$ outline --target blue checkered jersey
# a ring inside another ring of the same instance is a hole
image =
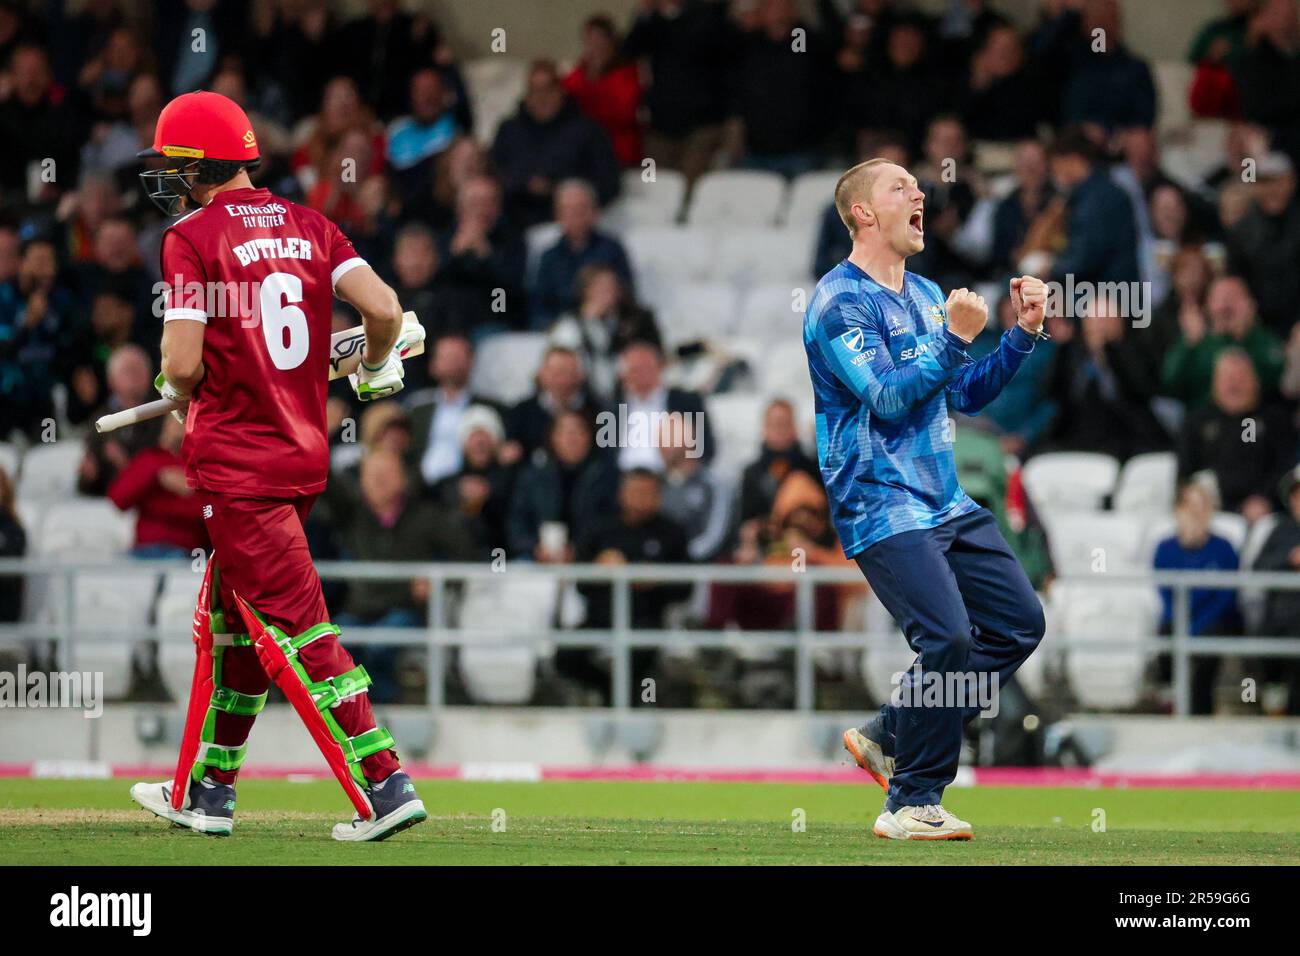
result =
[[[974,415],[995,397],[1033,348],[1034,337],[1017,326],[1004,333],[997,348],[977,362],[966,353],[964,341],[946,329],[945,297],[933,281],[905,272],[901,294],[883,287],[846,259],[819,281],[804,318],[804,341],[815,400],[817,452],[832,518],[846,555],[852,557],[878,541],[901,532],[934,527],[979,507],[958,484],[952,448],[953,432],[947,408]]]

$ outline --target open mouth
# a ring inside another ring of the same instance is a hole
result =
[[[909,229],[919,236],[923,236],[923,210],[915,210],[908,221]]]

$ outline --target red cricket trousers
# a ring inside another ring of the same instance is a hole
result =
[[[303,525],[317,495],[283,499],[240,497],[200,489],[196,494],[204,507],[204,516],[219,571],[221,604],[228,627],[243,627],[232,594],[236,592],[271,622],[293,636],[329,619],[319,579],[311,559]],[[252,647],[228,647],[222,657],[221,684],[240,693],[256,695],[267,691],[270,682]],[[313,682],[341,674],[356,666],[336,637],[328,634],[299,649],[299,660]],[[348,737],[375,728],[376,724],[367,693],[344,700],[331,712]],[[219,712],[216,716],[215,742],[234,747],[243,746],[256,718]],[[366,779],[380,782],[400,767],[395,752],[387,749],[364,759],[361,765]],[[208,770],[213,778],[232,784],[237,773]]]

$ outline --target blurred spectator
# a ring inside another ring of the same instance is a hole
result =
[[[610,566],[642,564],[677,564],[689,561],[685,530],[663,514],[662,481],[658,473],[636,468],[622,475],[617,492],[617,512],[594,525],[577,543],[577,558],[581,561]],[[666,625],[665,615],[669,605],[686,600],[692,591],[690,582],[635,582],[630,585],[630,625],[637,629],[663,629]],[[556,671],[607,695],[610,681],[594,664],[595,651],[583,649],[563,649],[556,654]],[[611,584],[579,583],[578,590],[587,599],[583,627],[605,629],[614,627]],[[631,653],[631,690],[635,701],[644,680],[658,678],[659,648],[635,648]]]
[[[611,399],[617,388],[617,358],[625,348],[634,342],[648,342],[657,346],[661,338],[652,315],[636,304],[617,272],[609,266],[589,265],[578,271],[575,283],[578,303],[576,311],[562,316],[549,333],[548,345],[574,351],[580,358],[593,394],[603,401]]]
[[[250,96],[247,79],[241,65],[233,61],[215,74],[211,82],[211,89],[233,100],[244,109],[256,136],[261,162],[255,170],[250,171],[250,177],[255,184],[268,184],[286,175],[289,169],[288,161],[293,151],[293,143],[288,129],[275,118],[261,110]]]
[[[414,221],[438,231],[448,228],[455,222],[457,199],[466,183],[488,173],[489,162],[486,149],[471,136],[461,135],[436,158],[430,190],[403,203],[399,214],[403,222]]]
[[[1194,38],[1187,59],[1197,68],[1189,94],[1189,102],[1193,115],[1198,117],[1231,119],[1240,115],[1240,95],[1233,73],[1239,69],[1246,50],[1247,28],[1257,0],[1224,0],[1225,13],[1203,25]]]
[[[1030,226],[1045,210],[1054,193],[1048,173],[1047,153],[1041,143],[1034,139],[1026,139],[1016,145],[1013,158],[1014,190],[998,202],[994,214],[990,268],[996,273],[1004,274],[1014,272],[1023,253],[1022,246]]]
[[[415,312],[425,329],[428,339],[452,333],[470,334],[481,317],[481,303],[474,291],[463,286],[442,280],[437,240],[431,231],[421,223],[412,222],[399,229],[394,242],[392,257],[392,284],[404,309]],[[417,363],[406,363],[405,389],[414,390],[427,386],[429,380],[425,369]]]
[[[960,120],[951,115],[939,115],[928,124],[921,161],[915,166],[914,173],[925,196],[925,243],[922,251],[909,258],[909,270],[932,278],[945,288],[973,284],[975,267],[960,251],[959,233],[974,208],[981,185],[970,151],[969,142]]]
[[[674,441],[669,428],[665,428],[660,437],[660,452],[663,459],[662,514],[687,532],[687,550],[690,561],[709,562],[716,560],[726,543],[731,530],[732,510],[731,491],[700,457],[692,457],[681,443]]]
[[[770,515],[779,488],[790,473],[801,472],[815,478],[821,477],[817,463],[805,453],[799,444],[793,405],[785,399],[776,399],[767,405],[763,418],[761,447],[758,458],[745,467],[741,475],[738,519],[743,523],[764,520]]]
[[[65,413],[73,424],[83,424],[106,399],[108,361],[113,354],[129,343],[133,331],[134,309],[132,303],[123,292],[107,287],[96,294],[92,300],[89,328],[67,344],[74,349],[69,364],[71,368]]]
[[[0,286],[0,439],[17,429],[33,439],[38,438],[42,423],[53,416],[53,392],[70,357],[62,347],[75,328],[76,308],[72,294],[58,283],[58,265],[54,245],[49,240],[37,239],[24,244],[16,276]]]
[[[366,15],[344,24],[339,32],[338,46],[359,89],[381,118],[390,119],[405,107],[409,80],[416,69],[437,60],[444,69],[452,67],[450,53],[442,44],[438,29],[424,13],[404,13],[398,0],[368,0]]]
[[[1059,120],[1064,125],[1080,124],[1106,133],[1132,126],[1152,127],[1155,121],[1156,97],[1154,82],[1148,64],[1131,53],[1123,43],[1121,14],[1118,0],[1083,0],[1055,5],[1059,13],[1047,19],[1036,35],[1031,48],[1040,62],[1055,63],[1064,74],[1061,96]]]
[[[169,415],[164,415],[158,445],[137,452],[112,481],[107,490],[107,497],[121,511],[137,511],[132,556],[142,558],[189,557],[195,549],[208,550],[209,543],[199,498],[188,485],[180,452],[186,426]]]
[[[431,190],[436,157],[450,146],[460,131],[441,74],[430,66],[416,71],[410,81],[410,112],[389,124],[387,131],[387,159],[395,180],[398,194],[404,202]]]
[[[78,470],[78,489],[81,494],[104,495],[116,477],[133,457],[159,444],[163,419],[153,419],[108,434],[90,433],[85,440],[85,453]],[[157,396],[153,389],[154,375],[148,357],[140,347],[128,344],[120,347],[108,358],[106,368],[107,400],[90,416],[95,418],[141,404]]]
[[[1176,533],[1160,541],[1155,550],[1153,566],[1156,571],[1236,571],[1239,566],[1238,554],[1227,540],[1212,533],[1211,528],[1214,507],[1211,494],[1197,482],[1188,482],[1179,489],[1174,511]],[[1197,588],[1190,591],[1190,635],[1230,635],[1240,633],[1241,623],[1237,607],[1236,592],[1230,589]],[[1219,657],[1197,656],[1191,659],[1192,685],[1191,714],[1209,714],[1213,713],[1213,691],[1220,664]],[[1161,608],[1160,633],[1167,636],[1173,632],[1174,612],[1172,588],[1160,588]],[[1163,667],[1169,667],[1169,655],[1162,655]]]
[[[434,385],[410,396],[407,403],[412,435],[411,459],[415,462],[426,487],[432,487],[440,480],[459,471],[462,466],[461,421],[471,405],[480,404],[495,408],[495,404],[468,391],[474,363],[473,346],[466,336],[453,333],[441,337],[433,343],[429,369]]]
[[[582,30],[582,54],[578,62],[563,80],[564,89],[583,113],[594,121],[603,129],[620,164],[625,167],[639,166],[642,160],[640,112],[641,86],[636,65],[623,59],[615,26],[609,16],[599,15],[587,19]]]
[[[518,403],[509,413],[506,420],[506,433],[510,442],[518,447],[511,457],[526,460],[545,446],[546,438],[557,415],[570,411],[579,413],[594,423],[598,406],[587,385],[582,362],[577,353],[571,349],[551,345],[545,352],[536,375],[536,389],[532,395]]]
[[[137,316],[133,336],[138,342],[147,343],[156,351],[162,329],[161,316],[154,316],[154,297],[149,274],[143,266],[134,226],[126,217],[112,216],[102,221],[94,233],[92,261],[81,263],[76,270],[78,285],[83,298],[90,300],[102,290],[128,296]]]
[[[358,561],[403,561],[414,562],[472,560],[477,557],[472,536],[455,513],[449,513],[410,493],[409,479],[400,457],[393,452],[376,448],[361,460],[359,498],[352,507],[337,510],[334,519],[346,559]],[[350,585],[341,611],[331,615],[339,626],[414,627],[422,625],[428,593],[428,580],[416,577],[408,581],[369,580]],[[392,703],[399,696],[393,667],[397,649],[391,646],[362,645],[354,655],[372,676],[377,699]]]
[[[1018,371],[993,401],[987,404],[972,425],[977,428],[989,426],[997,437],[1003,453],[1023,457],[1051,429],[1057,410],[1055,402],[1048,397],[1057,347],[1057,343],[1051,340],[1039,340],[1022,362]],[[971,345],[967,352],[977,360],[993,351],[1000,343],[1003,332],[1011,329],[1017,320],[1010,296],[1003,296],[998,302],[996,310],[997,324],[986,328]]]
[[[1296,176],[1293,164],[1284,154],[1274,152],[1260,158],[1256,169],[1257,181],[1250,189],[1251,202],[1227,234],[1230,262],[1249,284],[1256,297],[1261,315],[1271,328],[1282,334],[1289,330],[1296,320],[1296,305],[1300,298],[1300,270],[1295,267],[1300,261],[1300,201],[1296,194]]]
[[[644,146],[645,154],[666,168],[680,170],[691,183],[710,167],[723,142],[723,121],[727,113],[726,68],[732,54],[732,33],[724,4],[700,0],[641,0],[623,48],[626,57],[646,60],[653,82],[643,97],[649,113]]]
[[[0,154],[0,189],[7,200],[20,206],[26,201],[49,202],[68,186],[77,182],[79,149],[86,138],[86,129],[67,99],[66,91],[54,84],[46,52],[37,46],[19,45],[10,55],[7,68],[8,82],[0,85],[0,138],[7,146]]]
[[[443,479],[431,489],[431,498],[447,510],[460,515],[479,558],[489,558],[495,549],[507,550],[507,525],[514,472],[500,462],[499,453],[505,437],[501,419],[495,409],[476,404],[467,409],[461,421],[462,466],[458,472]]]
[[[505,207],[512,225],[521,229],[549,220],[552,212],[555,186],[564,179],[581,178],[591,183],[601,204],[609,202],[619,191],[620,167],[604,131],[580,112],[576,104],[565,95],[555,64],[547,59],[534,62],[529,69],[526,92],[517,114],[500,125],[492,149],[492,156],[504,188]]]
[[[1037,271],[1022,262],[1023,271],[1047,273],[1049,278],[1060,281],[1071,275],[1074,282],[1134,282],[1139,278],[1137,239],[1133,208],[1125,192],[1113,182],[1099,159],[1096,146],[1078,130],[1058,137],[1049,151],[1052,178],[1059,194],[1031,226],[1026,241],[1026,251],[1041,251],[1054,247],[1063,235],[1064,248],[1057,254],[1044,253],[1048,267]]]
[[[320,92],[336,72],[339,58],[344,54],[334,16],[330,9],[330,0],[299,0],[295,3],[257,4],[253,6],[253,41],[258,47],[276,51],[274,56],[256,64],[265,85],[275,91],[275,95],[284,101],[285,119],[310,113],[318,104]]]
[[[1239,512],[1252,523],[1274,510],[1279,478],[1296,463],[1295,429],[1285,412],[1263,401],[1260,384],[1250,356],[1240,347],[1224,349],[1215,360],[1211,404],[1192,412],[1185,421],[1178,449],[1178,476],[1183,482],[1204,471],[1213,474],[1224,509]]]
[[[77,81],[78,93],[91,114],[111,120],[124,118],[127,112],[127,92],[134,77],[151,66],[146,53],[141,47],[138,31],[126,26],[119,26],[110,33],[101,49],[80,67]]]
[[[1153,367],[1162,368],[1166,356],[1180,339],[1184,313],[1188,313],[1185,320],[1193,330],[1203,327],[1206,321],[1204,314],[1206,295],[1213,277],[1213,268],[1204,248],[1199,245],[1189,245],[1175,250],[1168,270],[1170,275],[1170,288],[1164,299],[1157,304],[1148,327],[1134,330],[1134,346],[1145,353],[1147,362]]]
[[[0,558],[19,558],[25,556],[27,549],[27,536],[16,512],[15,489],[13,479],[4,468],[0,465]],[[21,619],[24,590],[24,578],[20,576],[0,576],[0,622],[11,623]]]
[[[759,0],[755,29],[742,30],[731,75],[735,114],[743,124],[744,152],[740,166],[778,173],[789,178],[820,168],[826,158],[822,147],[831,117],[831,75],[821,35],[800,19],[793,0]],[[796,42],[794,30],[801,31]]]
[[[458,314],[465,318],[474,315],[474,334],[495,330],[504,323],[514,328],[524,328],[527,318],[524,285],[526,250],[522,237],[502,215],[502,190],[497,181],[485,174],[466,180],[457,196],[455,222],[439,237],[439,252],[442,263],[439,279],[443,294],[456,296]]]
[[[318,113],[299,122],[291,135],[299,145],[292,159],[292,168],[304,195],[311,196],[314,192],[321,198],[332,195],[333,183],[340,182],[347,171],[353,183],[366,180],[382,173],[385,152],[382,132],[371,111],[362,100],[354,81],[337,75],[324,86],[320,96]],[[343,148],[350,134],[360,134],[349,141],[353,147],[362,148],[363,156],[348,152]],[[350,161],[347,166],[341,165],[345,159]],[[361,139],[368,145],[360,147]]]
[[[663,463],[657,448],[659,437],[657,430],[665,415],[680,426],[679,436],[706,462],[714,455],[713,438],[701,397],[693,392],[665,385],[663,379],[664,356],[659,346],[643,341],[634,341],[621,351],[619,358],[619,385],[612,403],[627,422],[626,439],[619,451],[618,463],[621,470],[644,469],[657,472],[662,469]]]
[[[597,197],[591,186],[582,180],[565,180],[555,188],[555,221],[562,231],[559,240],[541,255],[529,299],[532,328],[545,331],[562,314],[575,310],[578,306],[577,277],[582,268],[595,264],[609,266],[628,289],[632,287],[632,273],[625,250],[617,239],[596,228],[599,212]]]
[[[514,557],[549,562],[572,561],[574,542],[583,539],[591,526],[610,512],[615,500],[618,483],[618,471],[611,455],[595,447],[592,424],[584,414],[565,410],[556,414],[551,424],[544,456],[534,458],[519,474],[512,499],[509,520],[510,555]],[[550,540],[543,541],[544,532]]]
[[[1294,572],[1300,569],[1300,473],[1293,469],[1284,476],[1279,490],[1287,508],[1270,533],[1252,567],[1253,571]],[[1260,629],[1265,636],[1291,637],[1300,636],[1300,590],[1270,591],[1266,599],[1264,618]],[[1266,680],[1284,680],[1288,690],[1287,715],[1300,715],[1300,658],[1264,660],[1261,667]]]
[[[1236,72],[1243,117],[1271,131],[1275,145],[1290,155],[1294,163],[1300,160],[1300,7],[1295,0],[1262,0],[1247,29],[1246,50]]]
[[[1076,322],[1061,318],[1052,322],[1051,333],[1057,344],[1046,397],[1055,403],[1058,413],[1055,424],[1045,439],[1050,450],[1063,451],[1087,450],[1105,452],[1123,461],[1135,454],[1167,448],[1170,440],[1149,407],[1156,384],[1156,371],[1145,364],[1144,356],[1129,343],[1133,336],[1115,304],[1102,297],[1094,299],[1090,311]]]
[[[1047,118],[1050,108],[1044,101],[1044,87],[1035,73],[1027,64],[1021,39],[1014,27],[1004,22],[994,26],[985,33],[983,41],[971,58],[965,86],[959,95],[959,111],[969,135],[978,140],[1008,141],[1029,139],[1037,135],[1038,125]]]
[[[88,173],[83,175],[77,188],[65,194],[59,203],[54,217],[62,224],[64,235],[64,251],[69,261],[76,264],[93,262],[96,255],[96,240],[100,227],[111,218],[120,215],[123,205],[122,198],[111,176],[103,173]]]
[[[81,167],[83,173],[113,174],[134,172],[139,162],[137,153],[151,144],[157,117],[163,104],[163,94],[157,75],[150,73],[140,73],[131,80],[126,93],[125,114],[111,119],[99,119],[91,128],[88,139],[81,151]]]
[[[858,117],[859,128],[877,131],[896,131],[902,134],[910,150],[920,150],[928,123],[942,108],[948,97],[947,80],[933,65],[928,54],[928,41],[924,22],[913,16],[894,18],[888,32],[884,61],[866,74],[861,90],[854,99],[856,106],[851,115]]]
[[[786,567],[819,566],[850,567],[831,524],[825,492],[819,480],[796,470],[781,480],[769,514],[741,526],[738,546],[731,557],[735,564],[763,564]],[[713,586],[710,593],[709,626],[768,630],[794,627],[796,603],[794,584],[774,583]],[[814,627],[819,630],[837,629],[840,624],[840,597],[843,592],[861,593],[861,586],[820,585],[814,588]]]
[[[245,35],[242,5],[205,0],[184,0],[180,3],[163,4],[159,10],[157,43],[161,54],[163,75],[170,78],[167,98],[204,88],[222,58],[241,54],[239,46]],[[203,38],[202,45],[195,42],[196,35]]]
[[[1181,335],[1166,354],[1161,375],[1162,389],[1193,408],[1206,404],[1209,398],[1219,356],[1230,348],[1240,349],[1250,358],[1259,384],[1266,394],[1276,394],[1285,363],[1285,353],[1281,339],[1258,323],[1255,302],[1245,281],[1240,276],[1226,275],[1214,279],[1210,286],[1203,311],[1191,303],[1179,311],[1178,319]]]

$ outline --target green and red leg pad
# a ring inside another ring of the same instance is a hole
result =
[[[172,791],[173,808],[179,810],[188,786],[188,778],[200,779],[207,768],[236,772],[242,763],[246,747],[227,747],[215,742],[215,720],[219,712],[255,717],[265,705],[266,694],[248,695],[221,686],[221,659],[226,646],[252,646],[264,671],[283,693],[303,721],[360,818],[369,820],[374,814],[365,790],[361,760],[395,746],[388,730],[379,726],[349,738],[330,711],[341,702],[366,691],[372,681],[362,666],[317,682],[310,678],[298,657],[299,650],[317,639],[340,634],[337,625],[320,623],[293,637],[266,621],[239,595],[234,596],[247,633],[223,634],[220,608],[211,608],[214,563],[210,561],[201,587],[193,631],[197,657],[184,733]]]

